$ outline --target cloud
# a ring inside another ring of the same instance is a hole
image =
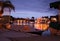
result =
[[[14,5],[16,9],[16,12],[14,14],[13,11],[11,15],[18,17],[28,17],[35,16],[36,17],[45,16],[49,15],[48,16],[52,15],[56,15],[56,12],[58,11],[50,9],[49,7],[49,3],[52,2],[57,1],[55,0],[17,0],[19,1],[15,0],[12,0],[12,2]]]
[[[37,18],[38,17],[46,16],[57,15],[55,13],[47,12],[40,12],[28,11],[24,10],[26,11],[20,11],[12,12],[11,15],[15,17],[32,17],[33,16]]]

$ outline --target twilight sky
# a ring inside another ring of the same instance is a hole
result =
[[[26,18],[24,17],[29,17],[29,18],[33,16],[36,18],[38,17],[45,16],[56,15],[57,14],[57,10],[55,9],[50,9],[49,7],[49,3],[54,2],[59,0],[11,0],[11,1],[15,7],[15,12],[12,11],[11,14],[12,16],[17,17],[21,17]]]

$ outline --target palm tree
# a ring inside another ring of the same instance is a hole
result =
[[[12,1],[7,0],[5,1],[0,1],[0,15],[2,15],[4,11],[4,8],[8,8],[10,13],[12,9],[15,10],[15,8],[11,2]]]
[[[50,3],[50,8],[58,9],[59,12],[58,12],[58,23],[55,24],[53,23],[53,26],[52,23],[50,23],[50,27],[52,27],[52,28],[50,28],[50,30],[52,34],[60,35],[60,26],[59,26],[60,25],[60,1],[52,2],[52,3]],[[58,27],[56,28],[56,27]],[[56,25],[56,26],[55,26]],[[52,29],[53,28],[53,29]]]
[[[3,9],[6,8],[8,8],[10,13],[12,11],[10,10],[15,10],[15,8],[11,2],[12,1],[7,0],[5,1],[4,1],[3,5],[4,3],[3,8]],[[8,21],[9,20],[8,22],[10,22],[10,16],[9,17]]]
[[[15,8],[11,2],[11,1],[8,0],[3,3],[4,5],[3,6],[3,10],[5,8],[9,8],[10,13],[12,9],[15,10]]]
[[[5,1],[0,1],[0,17],[2,17],[3,12],[4,14],[4,9],[7,8],[9,9],[9,12],[11,12],[11,10],[15,10],[15,8],[11,2],[10,0],[3,0]],[[0,20],[1,21],[3,22],[1,23],[0,24],[5,25],[3,24],[7,22],[5,20],[7,19],[3,18],[5,19]],[[7,21],[10,22],[10,15],[9,18]]]
[[[0,17],[4,12],[4,8],[8,8],[9,10],[10,13],[12,9],[15,10],[15,8],[11,2],[12,1],[7,0],[5,1],[0,1]]]
[[[60,1],[58,1],[50,3],[50,8],[58,9],[59,10],[58,15],[58,22],[60,22]]]

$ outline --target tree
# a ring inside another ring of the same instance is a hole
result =
[[[58,16],[58,20],[60,23],[60,1],[58,1],[50,3],[50,8],[58,9],[59,11]]]
[[[4,11],[4,8],[8,8],[10,13],[12,9],[15,10],[15,8],[11,2],[12,1],[7,0],[5,1],[0,1],[0,15],[2,15]]]
[[[15,10],[15,8],[11,2],[12,1],[10,1],[8,0],[4,1],[3,5],[4,3],[3,8],[3,9],[6,8],[8,8],[10,13],[12,11],[10,10]],[[10,21],[10,15],[9,17],[9,23]]]
[[[7,0],[9,1],[6,1],[2,4],[5,4],[3,6],[3,10],[5,8],[9,8],[10,13],[12,9],[15,10],[15,8],[13,4],[12,5],[11,1]]]
[[[15,8],[11,2],[10,0],[2,0],[4,1],[0,1],[0,18],[1,16],[2,18],[0,21],[2,21],[2,23],[0,23],[0,24],[5,25],[3,24],[7,21],[3,21],[6,20],[8,21],[6,22],[10,22],[10,17],[9,15],[9,19],[3,17],[2,16],[3,12],[4,14],[4,9],[7,8],[9,9],[9,12],[11,12],[11,10],[15,10]]]
[[[58,17],[58,23],[52,23],[51,21],[50,26],[51,28],[50,29],[51,33],[56,35],[60,35],[60,1],[58,1],[50,3],[50,8],[58,9],[59,10]]]

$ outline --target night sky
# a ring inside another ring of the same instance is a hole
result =
[[[13,10],[11,13],[12,16],[17,17],[23,17],[23,18],[27,17],[25,18],[29,17],[29,18],[33,16],[33,17],[37,18],[42,16],[46,16],[55,15],[57,14],[58,10],[54,9],[50,9],[49,7],[49,3],[54,2],[59,0],[11,0],[12,3],[15,7],[15,13]]]

